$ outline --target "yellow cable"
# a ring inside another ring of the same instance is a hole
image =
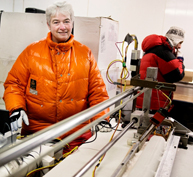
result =
[[[15,138],[18,139],[24,138],[24,136],[19,135]]]
[[[132,36],[134,41],[135,41],[135,46],[134,47],[136,51],[138,48],[138,44],[137,37],[134,35],[130,35]]]
[[[113,60],[109,65],[107,68],[107,73],[106,73],[108,78],[112,84],[114,83],[110,77],[109,74],[109,69],[112,64],[116,62],[121,62],[123,65],[123,61],[116,59],[117,60]],[[128,76],[129,72],[127,68],[125,67],[123,67],[121,73],[120,78],[124,79]]]
[[[168,106],[167,104],[166,108],[169,108],[170,104],[171,106],[172,100],[167,96],[169,95],[167,95],[163,92],[161,90],[161,92],[169,101]]]
[[[63,158],[65,158],[69,155],[74,151],[79,148],[78,147],[77,145],[76,147],[74,147],[71,151],[64,154],[63,153]]]
[[[127,45],[126,48],[125,52],[125,56],[123,54],[122,56],[122,61],[117,59],[112,61],[107,68],[107,75],[108,79],[112,82],[110,83],[114,83],[111,79],[109,75],[108,71],[111,65],[116,62],[122,62],[120,63],[124,64],[124,57],[127,55],[128,46],[130,45]],[[124,79],[124,85],[123,89],[125,92],[126,86],[126,77],[128,76],[129,72],[127,68],[126,67],[122,67],[121,75],[120,76],[121,80],[121,84],[123,79]],[[96,169],[97,169],[104,158],[105,154],[99,159],[99,162],[95,167],[92,173],[92,177],[96,177],[95,176]],[[120,122],[121,116],[121,110],[119,110],[119,119],[115,130],[112,135],[110,139],[111,142],[113,138],[115,134],[115,132],[116,132]],[[122,47],[122,55],[124,52],[123,53],[124,46],[124,42],[123,40]],[[120,104],[122,104],[123,100],[121,100]]]
[[[52,165],[46,166],[33,170],[28,173],[27,173],[26,177],[29,177],[31,174],[44,169],[53,167],[60,163],[59,161],[58,163],[56,163]]]
[[[34,173],[41,170],[55,166],[59,163],[60,162],[56,163],[55,164],[43,167],[33,170],[26,175],[26,177],[27,177],[33,173]],[[70,152],[64,154],[63,157],[65,158],[78,148],[78,146],[74,147]],[[68,143],[67,145],[69,146]]]
[[[113,82],[110,77],[108,71],[111,65],[116,62],[123,62],[121,60],[117,59],[115,60],[113,60],[109,65],[107,69],[107,74],[108,78],[111,82],[112,84]]]
[[[121,110],[119,110],[119,117],[118,122],[116,128],[111,137],[109,142],[112,141],[113,138],[115,133],[116,132],[120,122],[121,116]],[[92,174],[92,177],[95,177],[95,173],[96,169],[97,169],[104,158],[105,154],[102,156],[101,157],[99,160],[99,162],[95,167]],[[122,99],[120,103],[121,105],[122,103]]]

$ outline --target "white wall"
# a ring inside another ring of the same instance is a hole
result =
[[[181,27],[186,31],[185,36],[185,41],[182,47],[182,52],[184,55],[185,61],[185,65],[186,69],[193,69],[193,61],[191,58],[191,46],[193,39],[192,30],[193,32],[193,24],[191,23],[193,20],[193,0],[127,0],[96,0],[68,0],[68,2],[72,4],[75,14],[75,16],[94,17],[102,16],[107,17],[112,16],[110,17],[119,22],[119,31],[118,42],[123,41],[127,33],[134,34],[137,36],[139,44],[138,49],[141,49],[141,43],[144,37],[150,34],[156,34],[165,35],[170,26],[174,26],[175,25]],[[57,0],[0,0],[0,10],[7,12],[25,12],[25,8],[30,7],[36,8],[40,9],[45,10],[47,6],[51,4]],[[2,102],[3,82],[4,74],[0,73],[0,93],[0,105]],[[1,68],[4,68],[5,61],[0,61]],[[3,43],[7,43],[6,39],[0,42]],[[6,72],[1,69],[0,72]],[[1,52],[0,57],[1,59]],[[1,33],[1,27],[0,30]]]
[[[115,20],[119,21],[119,41],[122,41],[127,33],[134,34],[137,36],[139,43],[139,49],[141,49],[141,43],[144,37],[152,33],[164,35],[167,31],[169,27],[174,25],[182,27],[186,32],[185,37],[185,41],[182,47],[182,51],[184,55],[185,59],[185,65],[187,69],[193,69],[193,61],[191,58],[191,44],[193,40],[193,35],[191,35],[193,28],[193,23],[190,22],[193,21],[193,0],[128,0],[96,0],[98,1],[90,0],[68,0],[72,5],[74,9],[75,16],[86,16],[91,17],[106,16],[104,17],[111,16]],[[45,10],[47,6],[56,1],[56,0],[4,0],[0,0],[0,10],[3,10],[7,12],[24,12],[26,7],[32,7],[40,9]]]

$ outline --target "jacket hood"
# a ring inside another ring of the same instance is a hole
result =
[[[142,43],[142,50],[145,52],[154,47],[159,45],[163,45],[167,46],[170,50],[172,50],[172,46],[169,42],[167,38],[167,37],[159,35],[153,34],[151,35],[150,35],[146,37],[145,38]]]

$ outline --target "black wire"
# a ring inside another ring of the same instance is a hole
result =
[[[6,122],[5,121],[5,126],[6,124],[9,130],[10,132],[11,130],[11,129],[8,123]]]
[[[40,154],[36,151],[32,150],[31,152],[34,152],[38,154],[39,156]]]
[[[24,161],[23,157],[19,157],[19,158],[17,158],[15,161],[16,161],[16,163],[18,164],[18,166],[22,165]],[[22,163],[20,163],[20,160],[22,161]],[[19,159],[21,159],[19,160]]]
[[[36,160],[36,158],[31,154],[27,154],[27,156],[31,156],[32,157]],[[36,168],[39,168],[39,166],[37,162],[36,163]]]
[[[42,170],[44,169],[40,170],[40,174],[41,172],[44,176],[45,175],[44,171]],[[43,164],[42,165],[43,167]]]
[[[112,129],[114,129],[117,125],[117,124],[113,126]]]
[[[114,126],[110,128],[112,128],[112,130],[116,130],[116,127],[118,123]],[[117,131],[122,131],[122,129],[117,129]],[[109,122],[114,118],[114,119],[117,119],[113,117],[113,118],[111,118]],[[135,128],[133,126],[130,128]]]
[[[97,138],[97,129],[96,131],[97,124],[95,127],[95,138],[92,140],[88,142],[86,140],[83,144],[94,142]]]
[[[40,168],[42,166],[40,164],[38,165],[37,161],[36,164],[36,169]],[[36,159],[32,154],[28,154],[25,156],[30,156],[34,158],[36,161]],[[36,151],[32,151],[32,152],[36,152],[37,153]],[[37,172],[35,172],[37,175],[38,170]],[[28,173],[27,171],[27,173],[26,176]],[[41,162],[42,164],[42,161]]]
[[[112,130],[121,131],[123,130],[120,129],[112,128]]]
[[[94,139],[90,141],[84,140],[76,140],[76,142],[81,142],[82,144],[81,145],[88,143],[94,142],[97,138],[97,132],[96,128],[97,124],[95,127],[95,138]]]
[[[121,131],[123,130],[119,129],[116,130],[116,128],[118,124],[114,125],[116,126],[111,127],[112,130],[120,131]]]
[[[100,124],[102,127],[100,130],[103,128],[106,128],[118,131],[123,131],[120,129],[116,129],[117,124],[112,127],[111,125],[111,127],[107,126],[106,127],[103,123],[102,125]],[[109,119],[109,124],[112,119],[113,119],[112,117],[110,121]],[[109,132],[107,131],[106,131],[107,134]],[[105,132],[101,132],[104,133],[105,133]]]
[[[103,128],[108,128],[112,129],[112,127],[107,126],[103,124],[103,125],[100,124],[102,128],[100,130]]]
[[[36,164],[37,168],[41,167],[42,163],[41,165],[42,161],[38,164],[37,162]],[[33,151],[30,152],[34,152],[38,154],[39,156],[40,154],[38,152],[33,150]],[[30,155],[36,159],[33,155],[29,154],[27,155]]]

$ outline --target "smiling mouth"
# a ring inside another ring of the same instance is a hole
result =
[[[57,32],[62,35],[68,34],[67,33],[67,32]]]

